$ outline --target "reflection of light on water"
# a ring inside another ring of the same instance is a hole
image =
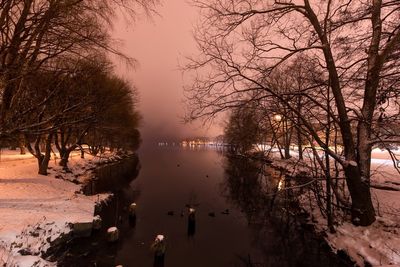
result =
[[[284,184],[282,183],[284,183],[284,179],[282,178],[281,178],[278,184],[278,190],[282,190],[284,188]]]

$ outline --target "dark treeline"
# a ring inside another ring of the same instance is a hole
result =
[[[140,142],[140,135],[137,129],[140,119],[136,106],[138,98],[135,88],[115,74],[112,66],[107,58],[107,54],[114,54],[131,64],[133,60],[125,56],[115,48],[109,30],[112,26],[112,20],[118,11],[133,19],[141,13],[152,13],[157,1],[83,0],[0,0],[0,145],[20,147],[21,153],[25,153],[25,148],[37,158],[39,173],[45,175],[52,152],[59,152],[61,165],[66,167],[71,152],[76,149],[83,151],[83,145],[93,156],[107,148],[128,151],[137,149]]]

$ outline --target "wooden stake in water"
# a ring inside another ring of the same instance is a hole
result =
[[[102,225],[102,217],[101,219],[100,215],[96,215],[93,219],[93,229],[96,230],[97,230],[101,229]]]
[[[136,217],[136,211],[137,205],[136,203],[132,203],[129,207],[129,216],[131,219],[135,219]]]
[[[154,252],[154,266],[161,267],[165,266],[164,265],[164,261],[166,249],[166,241],[164,235],[157,235],[152,245],[151,244],[151,248]]]
[[[193,236],[195,233],[195,226],[196,228],[195,219],[195,209],[193,208],[189,208],[188,223],[188,230],[187,232],[189,237]]]
[[[114,242],[118,241],[119,237],[119,231],[117,227],[110,227],[107,231],[107,241],[110,242]]]

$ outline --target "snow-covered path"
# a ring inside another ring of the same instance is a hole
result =
[[[0,260],[20,266],[29,266],[39,259],[33,256],[19,257],[10,257],[10,250],[12,255],[22,248],[27,248],[33,254],[39,254],[47,249],[49,245],[47,238],[52,241],[62,234],[70,231],[69,223],[92,221],[95,202],[105,196],[85,196],[79,193],[81,186],[65,180],[54,178],[61,170],[53,159],[50,164],[49,176],[37,175],[36,160],[28,155],[19,157],[9,152],[3,155],[0,165]],[[77,157],[72,157],[70,164],[73,174],[63,174],[64,178],[71,179],[79,178],[77,175],[84,173],[84,166],[91,165],[94,159],[81,159]],[[39,237],[30,230],[38,226],[45,231],[40,231]],[[22,247],[14,245],[22,242]]]

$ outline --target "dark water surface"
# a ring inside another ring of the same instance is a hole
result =
[[[90,238],[77,239],[70,244],[68,251],[61,256],[60,266],[115,266],[120,264],[126,267],[142,267],[153,266],[153,254],[149,248],[157,234],[166,235],[167,249],[165,260],[165,267],[222,267],[249,266],[347,266],[331,252],[320,238],[316,238],[312,232],[300,227],[299,220],[290,215],[294,205],[290,196],[296,192],[285,191],[275,194],[284,184],[279,173],[260,163],[235,157],[230,157],[214,149],[195,149],[172,147],[159,147],[142,150],[139,156],[142,167],[137,178],[114,189],[116,196],[113,202],[102,211],[105,227],[117,225],[121,232],[121,240],[115,244],[107,244],[104,240],[104,228]],[[187,205],[196,208],[196,227],[188,229]],[[127,206],[132,202],[137,202],[137,218],[135,223],[128,221]],[[214,212],[215,217],[209,215]]]

